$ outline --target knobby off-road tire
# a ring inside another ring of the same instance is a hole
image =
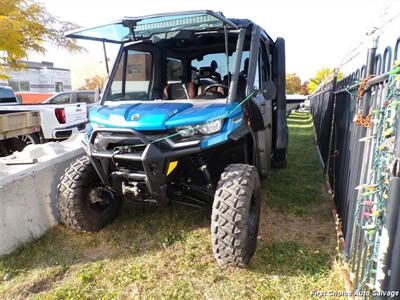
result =
[[[238,266],[242,267],[247,265],[252,257],[256,248],[258,231],[260,210],[260,192],[259,194],[260,183],[257,170],[254,166],[243,164],[232,164],[225,169],[221,176],[215,195],[212,212],[211,229],[212,249],[215,258],[220,265]]]
[[[85,156],[76,160],[66,169],[65,174],[61,177],[61,181],[58,187],[58,207],[60,214],[61,222],[69,228],[79,231],[90,232],[94,232],[101,229],[116,218],[121,205],[121,198],[104,188],[88,157]]]

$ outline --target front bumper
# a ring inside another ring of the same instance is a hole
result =
[[[108,187],[113,187],[109,179],[110,175],[116,175],[134,181],[143,181],[146,183],[148,190],[153,198],[161,203],[168,203],[166,188],[168,178],[166,170],[169,163],[182,157],[201,152],[199,144],[176,144],[170,141],[165,140],[161,141],[151,141],[140,132],[133,129],[105,128],[95,128],[92,132],[88,141],[85,145],[85,150],[91,161],[103,184]],[[94,146],[96,138],[101,133],[115,134],[117,136],[114,141],[119,139],[118,134],[122,134],[126,136],[119,138],[122,140],[129,136],[140,141],[144,145],[144,150],[140,152],[125,152],[113,151],[104,149],[99,151]],[[120,170],[111,172],[107,171],[108,167],[101,163],[102,159],[137,162],[142,163],[143,171]],[[157,144],[163,142],[164,146],[162,150]]]

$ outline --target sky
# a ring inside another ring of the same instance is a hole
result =
[[[350,73],[365,63],[367,50],[370,44],[371,37],[366,35],[374,26],[379,27],[392,18],[391,22],[377,31],[374,36],[379,35],[379,44],[378,51],[382,52],[387,45],[393,46],[400,35],[400,0],[265,0],[203,0],[199,1],[189,0],[107,0],[40,0],[51,14],[63,20],[72,22],[84,27],[97,25],[120,19],[125,16],[138,16],[156,13],[190,10],[205,9],[223,12],[227,18],[246,18],[250,19],[265,29],[272,38],[281,37],[285,38],[286,44],[286,65],[287,73],[296,73],[303,81],[310,79],[322,66],[335,67],[341,63],[347,54],[360,53],[356,58],[342,68],[343,73]],[[48,46],[46,55],[31,54],[29,59],[36,61],[46,60],[55,62],[55,66],[71,69],[73,89],[84,85],[84,78],[90,78],[96,74],[105,75],[104,57],[101,43],[88,41],[78,43],[86,48],[88,52],[71,54],[64,50]],[[117,48],[111,44],[107,49],[109,58],[113,61]],[[360,41],[364,41],[357,51],[350,51],[360,44]]]

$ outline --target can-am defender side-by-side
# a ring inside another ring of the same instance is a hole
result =
[[[61,179],[58,196],[58,205],[62,222],[72,229],[91,232],[99,230],[116,217],[123,199],[155,202],[165,206],[178,202],[211,211],[211,237],[213,253],[218,263],[236,266],[247,265],[256,249],[260,210],[260,178],[267,178],[271,165],[284,168],[287,163],[288,133],[286,116],[284,39],[279,38],[274,42],[261,27],[246,19],[227,19],[222,14],[209,11],[193,11],[138,17],[128,17],[107,25],[70,32],[68,37],[120,44],[120,49],[104,90],[100,104],[90,111],[90,124],[84,144],[86,155],[72,163]]]

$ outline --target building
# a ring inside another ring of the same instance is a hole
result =
[[[21,92],[54,93],[64,91],[69,91],[72,89],[71,84],[71,71],[68,69],[60,68],[56,68],[52,62],[45,62],[47,61],[38,62],[22,61],[27,66],[24,69],[16,71],[8,71],[7,74],[9,77],[8,81],[0,80],[0,86],[11,86],[15,92]]]
[[[151,72],[151,55],[146,53],[145,54],[139,53],[133,52],[128,54],[128,61],[126,71],[126,77],[127,75],[126,81],[149,81]],[[123,59],[118,68],[115,76],[114,81],[122,81],[123,75]]]

